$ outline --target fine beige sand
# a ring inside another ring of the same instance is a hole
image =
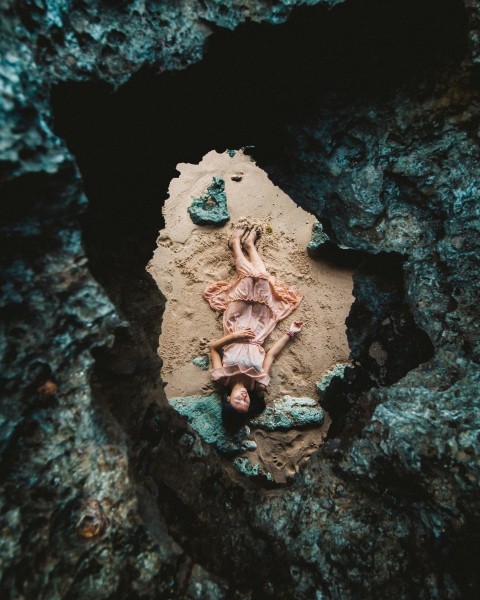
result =
[[[165,229],[160,232],[157,249],[147,268],[154,278],[167,300],[158,352],[163,360],[162,372],[168,398],[208,394],[214,389],[207,372],[192,364],[192,359],[207,353],[209,341],[222,336],[222,315],[214,312],[203,298],[203,292],[208,282],[235,277],[233,258],[226,245],[231,233],[231,223],[244,216],[265,224],[267,231],[256,244],[269,272],[297,288],[305,297],[300,305],[288,318],[280,323],[265,344],[266,349],[285,331],[293,320],[303,320],[305,324],[301,335],[287,346],[271,369],[271,381],[266,398],[267,403],[286,394],[296,397],[306,396],[317,398],[315,382],[336,363],[348,361],[348,349],[345,330],[345,321],[353,300],[351,271],[309,257],[306,251],[315,217],[296,206],[292,200],[269,180],[268,175],[239,150],[234,157],[212,151],[197,165],[181,163],[177,166],[180,176],[172,181],[164,208]],[[283,481],[297,471],[299,466],[318,446],[326,435],[327,424],[315,430],[280,433],[251,432],[258,445],[257,451],[246,454],[269,470],[277,481]],[[204,195],[214,176],[223,178],[231,221],[222,227],[196,226],[186,211],[193,199]]]

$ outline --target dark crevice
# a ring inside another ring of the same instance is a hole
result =
[[[431,358],[435,354],[432,342],[424,331],[416,325],[404,295],[403,257],[397,254],[382,254],[365,258],[354,274],[354,302],[346,322],[353,367],[347,369],[343,379],[334,378],[326,392],[322,405],[331,414],[333,421],[329,433],[330,439],[341,433],[343,447],[351,443],[352,439],[359,434],[373,413],[376,405],[372,402],[359,402],[359,397],[371,388],[391,385],[403,377],[412,369]]]

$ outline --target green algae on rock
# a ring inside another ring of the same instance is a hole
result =
[[[252,464],[247,457],[237,457],[233,462],[234,467],[242,474],[248,477],[263,477],[269,481],[273,481],[273,478],[270,472],[265,471],[259,463]]]
[[[308,255],[312,258],[322,258],[326,260],[331,261],[339,265],[355,265],[361,257],[361,253],[347,246],[335,243],[324,230],[322,224],[318,221],[313,224],[311,239],[306,248]]]
[[[310,256],[318,256],[320,249],[322,245],[330,241],[329,236],[323,231],[323,227],[321,223],[317,221],[314,224],[312,228],[312,236],[310,241],[307,246],[307,251]]]
[[[229,454],[239,452],[245,449],[243,442],[247,434],[246,428],[242,427],[233,434],[225,430],[222,419],[220,402],[216,394],[207,396],[193,396],[173,398],[169,400],[170,405],[179,413],[187,418],[190,425],[202,438],[206,442],[212,444],[220,453]]]
[[[208,370],[209,366],[209,359],[207,355],[196,356],[192,361],[192,363],[196,366],[205,371]]]
[[[192,203],[187,209],[193,222],[197,225],[215,225],[219,226],[223,225],[231,219],[227,209],[227,202],[225,190],[225,184],[223,179],[219,177],[213,177],[213,183],[207,188],[207,192],[199,198],[195,198]]]
[[[281,400],[277,400],[273,402],[272,406],[268,406],[263,413],[251,421],[251,426],[269,431],[282,430],[286,430],[308,426],[317,426],[322,424],[324,419],[324,412],[315,400],[307,397],[295,398],[286,394]]]
[[[316,384],[317,390],[321,398],[323,397],[327,389],[334,378],[343,379],[347,368],[352,368],[351,366],[345,363],[339,363],[335,365],[324,374]]]

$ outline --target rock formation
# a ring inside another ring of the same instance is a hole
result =
[[[480,5],[476,0],[354,1],[286,2],[189,1],[7,0],[2,3],[1,119],[2,289],[1,462],[2,596],[16,598],[413,598],[472,598],[477,592],[479,449],[478,212]],[[209,149],[239,148],[250,144],[257,163],[301,206],[315,214],[332,245],[356,252],[355,301],[347,325],[355,368],[332,380],[324,400],[336,410],[334,435],[288,487],[245,478],[198,437],[174,411],[157,407],[163,391],[156,351],[164,300],[143,270],[161,225],[160,204],[178,161],[196,162]],[[156,137],[158,154],[154,158],[149,136]]]

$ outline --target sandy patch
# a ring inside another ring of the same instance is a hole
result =
[[[266,342],[266,349],[287,329],[291,321],[299,319],[305,321],[304,331],[283,352],[271,369],[271,381],[266,400],[285,395],[317,397],[315,384],[323,373],[337,363],[347,361],[349,353],[345,331],[345,321],[353,300],[351,271],[309,257],[306,251],[315,217],[296,206],[292,200],[269,180],[267,174],[240,151],[232,157],[212,151],[197,165],[180,163],[177,167],[180,176],[172,181],[164,208],[166,228],[160,232],[157,249],[147,268],[167,298],[159,349],[163,364],[162,374],[168,398],[210,393],[213,388],[207,372],[192,364],[192,359],[206,353],[209,341],[222,336],[222,316],[214,312],[202,297],[207,282],[235,277],[234,262],[226,244],[231,232],[230,222],[221,227],[195,225],[186,211],[193,199],[203,195],[215,176],[223,178],[231,222],[243,216],[262,221],[271,232],[263,235],[257,246],[269,271],[295,287],[305,296],[296,311],[281,323]],[[294,469],[323,441],[325,428],[304,432],[251,432],[259,447],[254,454],[266,464],[274,465],[267,456],[275,454],[276,480],[281,480]]]

